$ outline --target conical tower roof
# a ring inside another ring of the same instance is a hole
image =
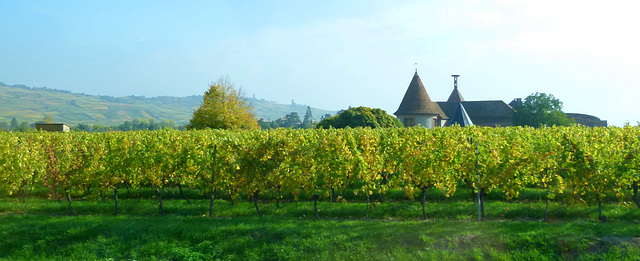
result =
[[[432,101],[427,93],[425,88],[421,80],[416,71],[412,79],[401,103],[398,109],[394,114],[395,115],[421,114],[426,115],[438,115],[445,116],[438,104]]]
[[[456,124],[457,124],[463,127],[468,126],[472,126],[473,124],[464,107],[461,102],[459,102],[457,107],[458,107],[456,111],[447,122],[444,126],[450,126]]]
[[[457,86],[456,86],[451,94],[448,99],[447,102],[453,102],[457,103],[465,101],[458,89]]]

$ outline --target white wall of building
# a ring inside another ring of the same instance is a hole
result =
[[[419,125],[423,127],[430,128],[434,128],[433,123],[436,116],[432,116],[414,115],[397,115],[398,118],[405,127],[412,127],[410,126],[406,126],[407,119],[412,119],[415,123],[414,127],[415,126]]]

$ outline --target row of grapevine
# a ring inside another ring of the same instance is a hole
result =
[[[459,127],[428,129],[424,128],[313,130],[223,131],[217,130],[195,131],[168,130],[106,133],[8,133],[0,133],[0,189],[24,198],[29,189],[37,185],[49,187],[53,197],[67,197],[71,213],[71,198],[78,195],[95,195],[112,189],[116,197],[123,186],[134,188],[145,186],[155,187],[162,205],[162,192],[167,186],[197,189],[214,197],[215,192],[223,191],[232,197],[241,194],[251,195],[259,215],[258,198],[262,192],[297,195],[303,192],[334,198],[337,191],[350,186],[367,197],[393,189],[404,190],[410,198],[422,190],[421,202],[424,208],[425,189],[438,188],[449,197],[461,186],[479,192],[481,201],[483,193],[500,188],[508,198],[517,197],[526,186],[547,189],[549,199],[558,193],[570,192],[582,200],[599,203],[605,194],[614,194],[621,200],[633,199],[636,203],[640,166],[640,127],[628,127],[588,128],[584,127],[534,128],[510,127],[505,128]]]

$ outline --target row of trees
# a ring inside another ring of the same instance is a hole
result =
[[[299,116],[297,112],[292,112],[277,120],[269,121],[262,119],[258,120],[258,123],[262,129],[290,128],[297,129],[311,129],[315,128],[316,124],[315,120],[313,119],[313,115],[309,106],[307,106],[306,112],[302,121],[301,121]],[[331,117],[326,115],[322,117]]]
[[[3,131],[14,131],[23,132],[30,131],[34,129],[35,129],[35,123],[31,124],[25,121],[19,124],[17,119],[15,117],[11,120],[10,124],[5,122],[0,122],[0,130]],[[45,114],[45,115],[41,121],[35,122],[38,123],[53,123],[53,117],[49,114]]]
[[[484,194],[498,188],[509,198],[516,198],[526,186],[547,190],[549,200],[559,193],[570,193],[575,200],[601,204],[604,195],[614,195],[621,201],[632,200],[640,206],[637,197],[640,167],[640,126],[622,128],[533,128],[511,127],[505,128],[459,127],[428,129],[423,128],[298,130],[284,129],[264,131],[222,131],[216,130],[181,132],[173,130],[109,133],[0,133],[0,189],[23,196],[35,185],[48,186],[53,197],[65,195],[70,207],[73,196],[94,196],[106,190],[113,190],[117,199],[118,190],[125,185],[134,188],[147,185],[156,188],[161,203],[163,189],[169,186],[188,187],[199,190],[212,196],[223,190],[231,199],[241,194],[248,195],[254,200],[259,214],[257,200],[264,191],[282,195],[303,193],[333,198],[338,192],[348,188],[368,197],[375,193],[383,194],[390,189],[404,190],[410,199],[419,194],[424,208],[425,190],[438,187],[445,195],[452,195],[460,186],[479,193],[481,203]]]
[[[94,132],[121,131],[129,131],[148,130],[171,129],[183,129],[183,126],[178,126],[174,120],[163,119],[159,122],[152,118],[144,119],[137,118],[129,122],[128,120],[121,124],[117,126],[107,126],[99,125],[79,124],[71,129],[74,130],[79,131]]]
[[[0,130],[5,131],[22,131],[20,132],[28,131],[34,128],[30,123],[25,121],[21,123],[20,124],[16,118],[12,118],[11,122],[10,123],[4,122],[0,122]]]
[[[96,132],[123,131],[151,130],[168,129],[183,129],[183,126],[178,126],[174,120],[163,119],[159,122],[152,118],[144,119],[137,118],[131,121],[126,121],[122,124],[115,126],[93,125],[81,123],[71,127],[71,131]],[[5,122],[0,122],[0,131],[7,131],[26,132],[35,131],[35,123],[53,123],[52,117],[47,114],[43,120],[32,124],[25,122],[17,125],[17,119],[13,118],[10,125]]]

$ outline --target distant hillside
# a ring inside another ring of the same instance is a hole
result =
[[[178,125],[186,124],[191,117],[193,112],[202,102],[203,96],[172,97],[166,96],[148,98],[143,96],[132,96],[122,97],[100,96],[72,93],[68,91],[43,88],[34,88],[22,85],[8,85],[0,82],[0,122],[10,122],[13,117],[17,118],[19,122],[26,121],[31,123],[42,120],[46,113],[52,115],[55,122],[65,123],[74,126],[80,123],[93,125],[97,124],[109,126],[118,125],[127,120],[132,120],[136,118],[153,118],[159,121],[163,119],[174,119]],[[258,119],[262,118],[272,120],[282,117],[294,111],[298,113],[301,119],[306,111],[306,105],[285,105],[249,97],[248,102],[254,109],[254,114]],[[324,114],[335,114],[335,111],[331,111],[312,108],[313,117],[317,120]]]

